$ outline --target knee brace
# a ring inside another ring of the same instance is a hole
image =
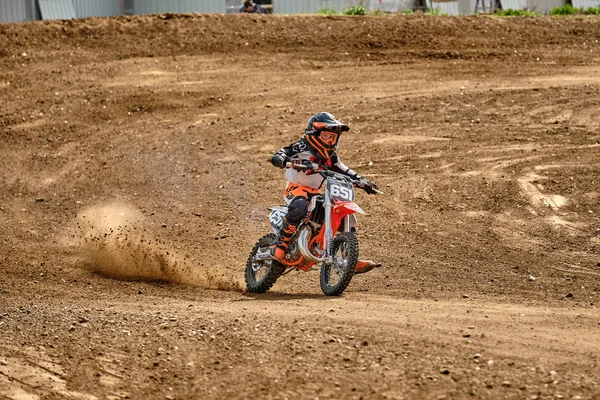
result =
[[[292,200],[288,206],[288,210],[287,219],[290,224],[295,225],[299,224],[306,215],[308,211],[308,207],[309,203],[305,197],[298,196]]]

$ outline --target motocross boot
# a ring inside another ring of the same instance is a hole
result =
[[[288,222],[287,218],[284,218],[283,225],[280,234],[278,242],[274,244],[271,248],[271,254],[276,261],[282,261],[284,258],[293,235],[297,229],[297,225],[293,225]]]

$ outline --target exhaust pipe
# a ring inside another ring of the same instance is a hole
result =
[[[299,250],[306,260],[315,263],[322,263],[326,258],[319,258],[314,255],[308,248],[308,244],[310,237],[311,232],[310,227],[304,226],[301,230],[299,237],[297,241]]]

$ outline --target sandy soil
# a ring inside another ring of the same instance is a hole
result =
[[[600,303],[600,131],[600,26],[598,18],[380,17],[162,15],[0,25],[0,221],[0,399],[291,399],[599,399]],[[284,275],[266,295],[243,293],[243,265],[254,242],[268,230],[266,207],[280,203],[284,182],[282,172],[265,161],[273,151],[299,138],[311,113],[329,110],[353,128],[340,142],[341,159],[384,189],[382,197],[359,193],[357,201],[368,214],[359,220],[361,256],[382,262],[384,267],[354,278],[343,297],[327,298],[320,293],[317,271]]]

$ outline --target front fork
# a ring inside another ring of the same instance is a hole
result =
[[[325,214],[325,261],[327,265],[333,265],[333,240],[332,217],[332,211],[333,207],[329,193],[326,187],[324,204]],[[346,231],[350,231],[350,215],[346,215],[344,218],[344,227]]]

